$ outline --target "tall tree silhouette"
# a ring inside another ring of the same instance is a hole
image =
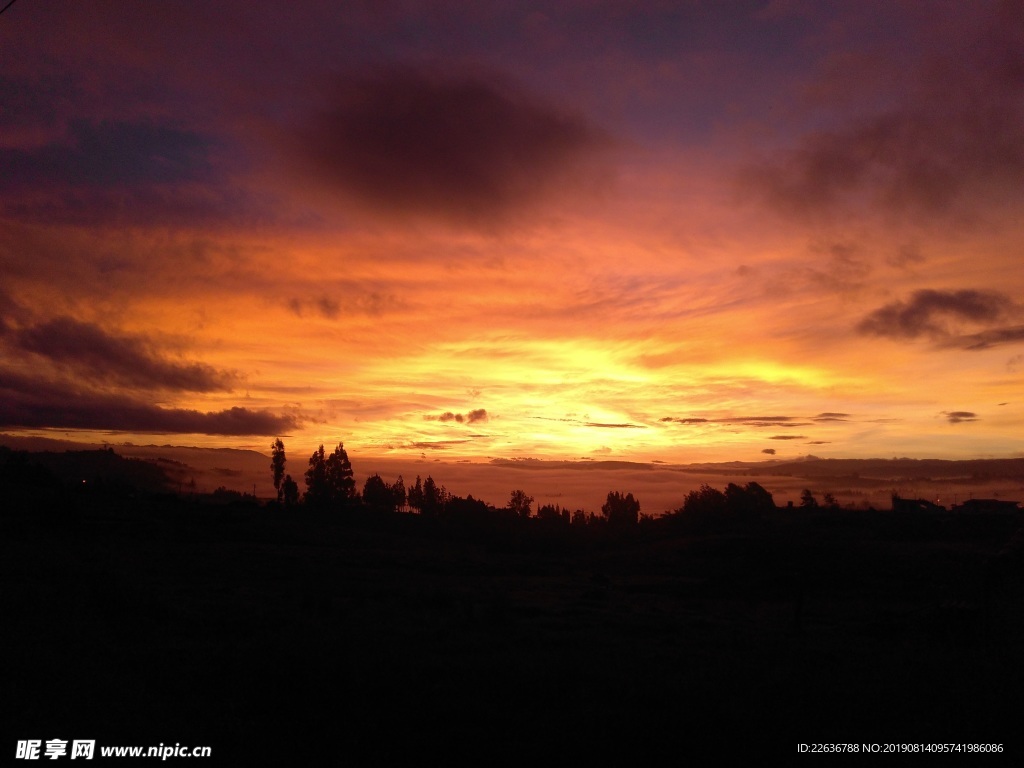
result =
[[[528,496],[524,491],[518,489],[513,491],[512,490],[508,508],[517,516],[525,518],[529,517],[531,513],[531,505],[533,501],[533,497]]]
[[[329,491],[327,477],[326,455],[322,443],[311,456],[305,475],[306,492],[304,497],[307,504],[316,507],[322,507],[327,505],[329,498]]]
[[[327,477],[331,505],[344,510],[351,507],[356,495],[354,476],[351,464],[342,443],[340,443],[327,459],[326,463]]]
[[[282,483],[284,478],[286,461],[285,448],[282,440],[278,437],[272,445],[272,457],[271,466],[274,486],[277,493],[277,499],[279,503],[282,501]]]
[[[306,502],[313,506],[345,510],[351,507],[356,498],[355,484],[352,467],[342,443],[340,443],[330,455],[326,455],[322,444],[311,456],[305,478],[307,487]]]
[[[398,478],[390,487],[394,509],[400,510],[405,508],[407,496],[404,481],[401,474]]]
[[[418,474],[415,483],[408,491],[408,502],[409,506],[420,511],[422,511],[424,497],[422,480]]]
[[[439,514],[442,510],[444,499],[444,495],[438,487],[432,477],[429,475],[423,483],[422,492],[421,513],[425,515],[435,516]]]

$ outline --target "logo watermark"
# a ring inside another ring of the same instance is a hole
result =
[[[15,759],[26,760],[50,759],[55,760],[60,758],[93,760],[97,755],[101,757],[135,757],[158,758],[162,761],[172,757],[210,757],[212,751],[210,746],[183,746],[179,743],[168,745],[161,743],[157,746],[102,746],[97,749],[95,740],[68,740],[55,738],[47,740],[37,739],[17,740]]]

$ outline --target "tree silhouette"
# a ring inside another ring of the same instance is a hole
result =
[[[351,507],[356,495],[353,469],[342,443],[339,443],[337,447],[326,460],[326,471],[330,502],[332,506],[345,510]]]
[[[443,507],[444,499],[445,494],[437,486],[432,477],[428,475],[427,479],[423,482],[420,509],[422,514],[433,516],[439,515]]]
[[[528,518],[531,513],[531,505],[533,501],[533,497],[528,496],[524,491],[519,490],[512,491],[508,507],[512,513],[519,517]]]
[[[398,478],[390,487],[390,491],[392,495],[392,500],[393,508],[397,510],[405,508],[407,496],[403,478],[400,474]]]
[[[690,491],[685,498],[683,505],[678,512],[686,516],[698,517],[703,519],[720,515],[727,510],[727,500],[725,494],[706,484],[702,484],[698,490]]]
[[[271,466],[274,486],[277,493],[277,498],[279,504],[282,500],[282,483],[284,478],[286,461],[285,448],[282,440],[278,437],[272,445],[272,457]]]
[[[298,504],[299,498],[299,491],[297,483],[293,480],[290,474],[286,474],[282,482],[280,494],[286,508],[292,508]]]
[[[487,520],[489,509],[488,505],[483,500],[475,499],[471,494],[466,498],[450,495],[446,497],[444,510],[447,518],[462,523],[475,523]]]
[[[326,457],[323,444],[311,455],[305,475],[306,492],[304,497],[307,504],[316,507],[326,506],[329,496],[326,463]]]
[[[605,503],[602,507],[602,513],[611,525],[636,525],[639,518],[640,505],[630,492],[624,496],[617,492],[609,492]]]
[[[373,510],[381,512],[395,512],[395,497],[390,486],[381,478],[379,474],[375,474],[367,478],[363,488],[362,497],[366,506]]]
[[[311,456],[305,478],[307,488],[305,498],[308,504],[316,507],[340,509],[344,510],[350,508],[356,497],[354,477],[352,468],[342,442],[330,455],[326,455],[322,444]]]
[[[557,523],[569,525],[570,521],[570,514],[568,509],[564,509],[557,505],[546,504],[539,507],[537,513],[538,519],[550,523]]]
[[[800,506],[809,509],[818,507],[818,503],[813,494],[809,489],[805,489],[801,492],[800,501]]]
[[[726,504],[730,513],[739,518],[745,519],[758,517],[763,513],[774,510],[775,506],[771,493],[755,482],[751,482],[742,487],[732,483],[728,484],[725,490],[725,496]]]
[[[413,487],[409,489],[407,497],[408,505],[413,508],[419,511],[422,511],[424,494],[423,493],[423,485],[420,476],[417,475],[415,483]]]

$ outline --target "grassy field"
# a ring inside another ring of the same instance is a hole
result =
[[[701,755],[726,764],[743,757],[795,756],[798,742],[994,742],[1015,749],[1024,700],[1024,585],[1017,516],[918,517],[879,513],[783,511],[741,528],[702,531],[664,519],[625,530],[544,527],[534,520],[466,527],[409,515],[345,518],[240,506],[213,507],[167,498],[16,505],[1,516],[4,697],[14,711],[4,719],[9,750],[17,739],[96,739],[98,744],[210,744],[216,762],[251,765],[260,757],[299,764],[395,765],[421,761],[521,764],[547,753],[597,763]]]

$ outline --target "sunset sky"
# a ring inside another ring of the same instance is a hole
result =
[[[1024,5],[983,1],[515,2],[88,2],[20,0],[0,16],[0,432],[99,441],[257,448],[280,436],[299,454],[343,441],[350,455],[486,460],[517,457],[688,462],[823,456],[971,458],[1024,455]]]

